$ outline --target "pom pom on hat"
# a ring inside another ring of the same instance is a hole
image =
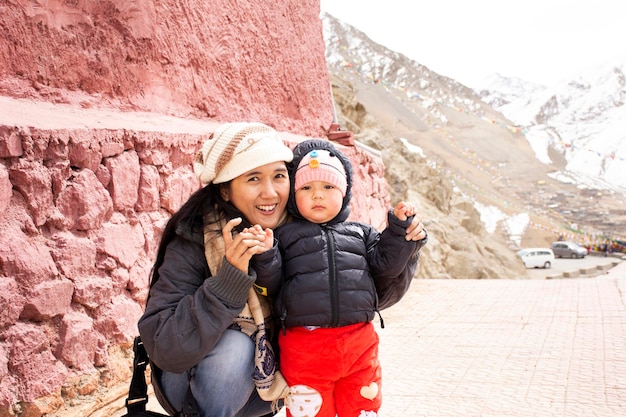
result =
[[[295,174],[295,190],[299,189],[310,182],[317,181],[325,182],[333,185],[341,191],[343,196],[346,196],[347,182],[346,171],[340,159],[334,154],[326,150],[313,150],[303,157],[299,164]]]
[[[252,169],[266,164],[280,161],[289,162],[293,159],[293,154],[290,148],[285,145],[274,129],[261,123],[238,122],[221,125],[203,144],[194,161],[194,172],[203,184],[213,183],[217,184],[227,182],[239,176]]]

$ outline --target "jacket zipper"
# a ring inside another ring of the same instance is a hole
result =
[[[329,281],[331,301],[331,318],[330,327],[337,327],[339,323],[338,291],[337,277],[334,253],[334,238],[330,229],[324,228],[325,233],[327,237],[327,241],[329,270]]]

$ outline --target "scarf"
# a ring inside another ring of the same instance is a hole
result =
[[[284,378],[278,369],[276,359],[270,339],[274,329],[270,302],[267,296],[260,296],[252,286],[248,294],[248,300],[242,311],[238,314],[234,321],[235,327],[255,340],[255,368],[253,377],[259,396],[266,401],[272,401],[272,409],[277,410],[278,401],[287,397],[289,388]],[[204,231],[204,239],[205,255],[212,277],[216,274],[222,264],[225,252],[225,244],[221,232],[226,222],[222,219],[215,219],[215,222],[207,222]],[[216,228],[208,227],[212,224],[220,226]]]

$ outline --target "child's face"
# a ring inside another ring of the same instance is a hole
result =
[[[325,223],[333,219],[341,211],[343,200],[343,196],[341,190],[329,183],[318,181],[314,181],[306,184],[295,192],[295,201],[300,213],[306,220],[320,224]]]

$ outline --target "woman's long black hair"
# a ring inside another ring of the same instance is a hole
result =
[[[210,183],[193,193],[177,212],[173,214],[167,223],[163,231],[157,251],[157,255],[151,273],[151,277],[150,288],[159,280],[159,269],[164,260],[166,249],[177,234],[177,232],[181,226],[189,230],[194,234],[203,232],[207,215],[216,223],[216,227],[219,227],[219,222],[214,221],[220,219],[231,219],[236,217],[240,217],[244,220],[236,229],[241,229],[249,226],[243,214],[230,203],[223,199],[220,191],[221,187],[229,187],[231,183],[217,184]]]

